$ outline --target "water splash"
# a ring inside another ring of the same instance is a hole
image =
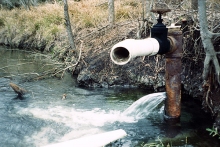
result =
[[[27,115],[29,114],[37,118],[40,118],[44,120],[51,120],[58,123],[62,122],[63,123],[67,126],[72,128],[74,129],[80,127],[101,127],[107,124],[117,122],[124,122],[131,123],[136,122],[140,119],[146,118],[150,113],[154,112],[156,107],[161,104],[166,97],[166,93],[164,92],[160,92],[162,93],[155,93],[147,95],[141,98],[135,102],[129,107],[124,111],[116,110],[105,110],[98,108],[94,108],[90,110],[78,109],[74,109],[74,103],[72,108],[68,108],[60,106],[53,106],[47,107],[47,110],[46,110],[42,108],[36,108],[38,107],[31,108],[19,109],[18,113],[22,113]],[[158,113],[162,113],[164,108],[160,108],[157,112]]]
[[[141,98],[135,102],[122,113],[122,115],[127,116],[134,117],[136,120],[144,118],[154,111],[154,110],[166,97],[166,93],[164,92],[158,92],[160,93],[155,93],[147,95]]]

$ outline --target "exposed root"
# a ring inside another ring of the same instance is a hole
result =
[[[211,106],[210,107],[209,100],[212,106],[212,101],[209,95],[211,94],[211,88],[210,83],[205,83],[203,86],[206,90],[205,100],[206,104],[210,110],[213,115],[214,113]]]

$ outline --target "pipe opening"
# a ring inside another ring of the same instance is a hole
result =
[[[115,61],[122,62],[127,61],[129,58],[129,54],[130,54],[128,50],[126,48],[122,47],[117,47],[119,48],[115,48],[113,52],[113,55],[112,56]]]

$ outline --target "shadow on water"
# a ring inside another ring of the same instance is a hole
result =
[[[9,72],[4,68],[4,74],[1,73],[0,82],[0,138],[1,147],[38,147],[52,143],[56,143],[78,138],[83,136],[95,134],[118,129],[124,129],[128,135],[124,138],[109,145],[115,147],[138,147],[142,144],[155,142],[158,137],[163,140],[164,146],[171,142],[173,146],[192,147],[219,147],[219,140],[209,136],[205,129],[212,126],[212,121],[210,117],[203,112],[198,102],[186,96],[183,96],[181,122],[179,126],[171,127],[166,124],[163,119],[163,98],[150,113],[138,119],[132,116],[122,115],[124,111],[130,107],[135,101],[148,94],[145,90],[124,88],[92,89],[85,89],[77,87],[76,80],[71,75],[66,74],[63,79],[50,78],[37,81],[29,81],[20,79],[18,75],[28,71],[27,67],[18,67],[15,72],[11,68]],[[6,61],[10,64],[18,64],[15,61],[11,62],[10,59],[19,61],[20,66],[21,64],[19,56],[23,58],[22,53],[17,52],[18,55],[6,56],[6,52],[4,49],[4,58],[1,58],[1,67],[7,67]],[[22,97],[18,97],[10,87],[8,83],[13,82],[30,91]],[[66,94],[66,99],[62,101],[62,95]],[[37,67],[36,70],[30,68],[32,72],[38,72]],[[0,55],[2,50],[0,48]]]
[[[20,95],[18,95],[14,98],[12,99],[16,100],[25,100],[25,97]]]

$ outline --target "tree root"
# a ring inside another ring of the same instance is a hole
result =
[[[212,101],[209,97],[209,96],[211,92],[211,88],[210,83],[205,83],[203,86],[204,89],[207,89],[205,96],[205,100],[206,104],[210,110],[213,115],[214,113],[214,111],[213,111],[211,106],[212,104]],[[209,99],[211,104],[211,105],[209,103]]]

